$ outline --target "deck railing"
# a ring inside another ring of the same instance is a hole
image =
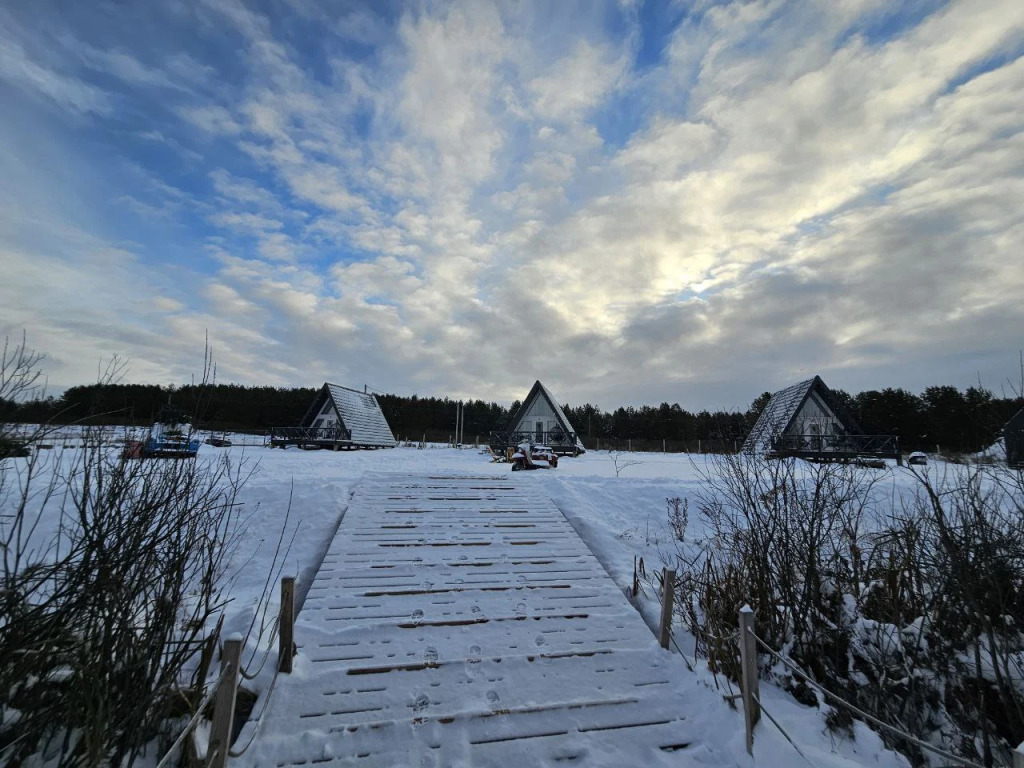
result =
[[[773,452],[782,455],[827,455],[893,457],[899,456],[899,437],[892,435],[782,435],[773,442]]]
[[[342,427],[335,426],[331,427],[275,427],[270,430],[270,437],[271,443],[282,442],[296,443],[307,442],[311,443],[318,442],[335,442],[351,440],[351,431]]]

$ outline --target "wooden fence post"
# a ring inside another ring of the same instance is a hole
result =
[[[662,648],[668,649],[671,635],[671,631],[673,608],[673,599],[675,576],[675,571],[670,569],[664,568],[663,573],[662,585],[663,587],[662,606],[660,630],[660,643]]]
[[[242,647],[242,639],[236,636],[224,642],[221,661],[221,672],[228,670],[226,677],[220,682],[214,701],[215,706],[207,757],[209,768],[225,768],[227,761],[233,724]]]
[[[746,745],[748,753],[752,755],[753,737],[753,730],[760,717],[759,696],[759,681],[755,638],[753,633],[754,629],[754,611],[748,605],[744,605],[739,612],[739,623],[742,678],[741,684],[746,728]]]
[[[294,608],[295,578],[290,576],[281,578],[281,600],[279,618],[279,671],[290,674],[292,670],[294,651]]]

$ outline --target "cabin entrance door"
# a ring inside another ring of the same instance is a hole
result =
[[[544,421],[538,420],[536,423],[536,437],[535,441],[538,443],[543,443],[544,439]]]

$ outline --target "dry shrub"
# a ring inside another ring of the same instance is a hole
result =
[[[876,493],[877,475],[844,465],[805,465],[796,460],[770,460],[747,456],[720,456],[704,478],[697,511],[707,536],[697,547],[678,545],[670,560],[680,575],[677,599],[683,620],[712,669],[737,679],[739,668],[735,638],[738,608],[747,603],[755,609],[755,631],[764,641],[801,666],[822,686],[883,720],[940,746],[989,764],[1008,759],[1009,747],[1024,739],[1024,634],[1024,482],[1020,473],[986,465],[956,465],[941,476],[918,473],[916,491],[903,498]],[[882,733],[886,742],[923,764],[925,755],[903,740]],[[846,714],[829,714],[829,728],[847,731]],[[789,673],[777,677],[775,682],[797,693]],[[761,656],[763,673],[775,667],[773,659]]]

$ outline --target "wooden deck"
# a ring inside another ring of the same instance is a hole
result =
[[[276,767],[315,764],[382,766],[651,765],[690,765],[694,736],[684,717],[687,709],[680,683],[682,659],[659,648],[649,629],[553,503],[530,482],[514,478],[374,476],[361,482],[297,619],[295,633],[299,648],[294,674],[280,678],[253,748],[232,764]]]

